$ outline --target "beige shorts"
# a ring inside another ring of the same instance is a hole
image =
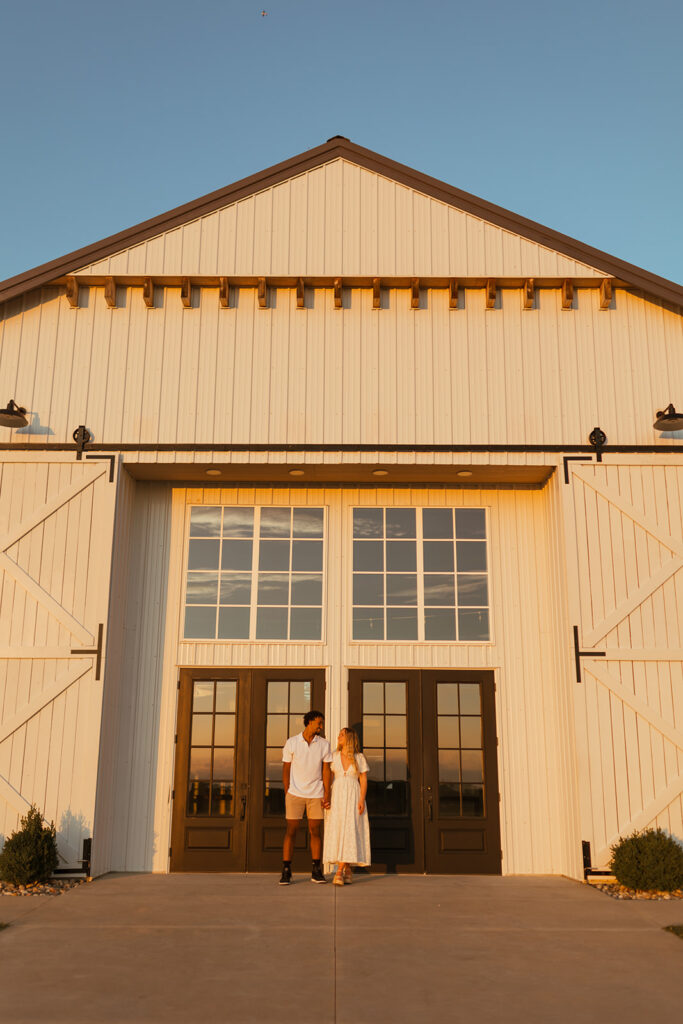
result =
[[[307,818],[310,820],[322,820],[324,816],[321,798],[303,798],[287,793],[285,798],[286,800],[286,820],[302,820],[305,810]]]

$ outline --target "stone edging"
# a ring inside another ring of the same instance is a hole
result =
[[[36,883],[25,886],[14,885],[0,880],[0,896],[24,896],[47,895],[60,895],[90,880],[85,878],[71,878],[69,879],[53,879],[45,883]]]

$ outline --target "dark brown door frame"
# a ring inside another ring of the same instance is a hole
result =
[[[245,808],[248,783],[248,739],[250,731],[250,680],[248,670],[221,668],[186,668],[179,671],[174,781],[172,792],[172,822],[170,860],[170,872],[194,871],[215,872],[243,870],[246,854],[247,826]],[[194,681],[212,681],[237,680],[237,692],[235,743],[235,754],[232,815],[227,816],[187,815],[187,776],[189,764],[193,690]]]
[[[250,872],[277,871],[282,865],[282,847],[286,829],[284,815],[265,815],[264,810],[266,730],[267,722],[267,682],[281,680],[308,680],[312,682],[311,709],[325,711],[326,670],[322,668],[291,669],[269,668],[256,668],[251,670],[252,684],[252,701],[250,775],[248,810],[248,828],[246,870]],[[292,867],[296,871],[310,869],[308,830],[304,821],[297,834]]]
[[[358,731],[363,744],[362,709],[362,685],[363,681],[405,682],[407,691],[408,789],[408,813],[404,816],[392,815],[374,819],[370,816],[373,869],[392,873],[424,873],[424,825],[421,807],[422,775],[421,748],[422,713],[420,695],[420,670],[349,670],[349,720],[352,727]]]
[[[488,874],[500,874],[502,860],[500,837],[494,674],[492,670],[426,670],[421,673],[424,768],[423,787],[425,802],[425,861],[427,873]],[[483,735],[485,802],[483,817],[447,817],[440,813],[438,765],[437,707],[436,684],[440,682],[478,682],[480,686]]]
[[[371,819],[373,870],[403,873],[471,873],[501,874],[501,862],[494,671],[481,669],[411,670],[351,669],[349,673],[349,718],[351,725],[362,733],[362,681],[405,681],[407,686],[408,712],[408,778],[410,790],[410,814],[402,818],[387,817]],[[439,815],[436,704],[436,683],[440,681],[480,682],[481,686],[486,790],[486,818],[444,818]]]
[[[178,698],[176,726],[170,860],[170,872],[197,871],[208,872],[275,871],[281,863],[281,851],[285,828],[283,817],[270,817],[263,814],[265,762],[267,681],[272,680],[312,680],[311,707],[325,711],[326,668],[185,667],[179,670]],[[187,775],[189,763],[193,684],[195,680],[238,680],[233,812],[230,816],[210,817],[187,815]],[[294,862],[295,871],[308,864],[308,830],[302,827],[297,838]]]

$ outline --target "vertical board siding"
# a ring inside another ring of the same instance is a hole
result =
[[[16,828],[19,817],[32,802],[56,825],[61,863],[76,867],[82,855],[82,839],[92,835],[103,685],[95,677],[95,656],[72,657],[72,648],[91,650],[96,645],[99,624],[107,622],[114,497],[108,463],[67,460],[52,463],[47,456],[30,462],[31,456],[5,455],[0,470],[0,699],[0,835],[6,836]],[[101,663],[106,664],[106,632]]]
[[[509,276],[582,277],[600,276],[600,270],[574,260],[350,162],[337,159],[123,251],[81,268],[81,274],[104,275],[153,273],[171,275],[321,274],[423,276]]]
[[[112,661],[106,675],[105,713],[98,795],[97,870],[150,870],[157,841],[153,832],[154,795],[157,758],[164,632],[168,578],[168,549],[171,491],[166,485],[135,483],[129,479],[120,490],[116,540],[117,568],[112,583]]]
[[[115,525],[114,529],[109,621],[107,625],[108,637],[108,655],[104,676],[102,718],[94,829],[96,840],[93,845],[91,871],[94,876],[111,871],[113,842],[116,828],[113,797],[118,763],[118,746],[124,740],[119,728],[122,704],[125,698],[124,660],[128,638],[125,627],[129,580],[134,563],[131,556],[135,514],[136,483],[123,469],[118,477]]]
[[[439,444],[583,444],[594,426],[601,425],[611,443],[636,444],[671,443],[652,429],[655,413],[673,394],[682,374],[683,321],[678,315],[617,289],[614,310],[600,312],[596,290],[580,289],[574,311],[561,311],[559,290],[538,290],[535,310],[521,311],[521,293],[503,289],[496,310],[485,310],[483,289],[460,289],[460,310],[449,310],[446,289],[422,289],[420,310],[410,310],[407,289],[382,289],[382,309],[372,310],[369,290],[345,288],[342,310],[334,310],[331,289],[306,288],[306,309],[297,309],[293,289],[269,288],[269,309],[258,309],[255,288],[231,289],[231,309],[219,309],[216,288],[192,289],[192,308],[182,308],[179,288],[158,289],[158,307],[146,309],[139,288],[119,289],[124,305],[109,310],[99,288],[84,289],[83,307],[74,311],[50,288],[40,304],[27,295],[24,308],[0,319],[0,371],[20,403],[30,405],[31,426],[9,432],[9,440],[69,441],[76,426],[83,422],[99,443],[220,442]],[[55,372],[46,373],[44,355]]]
[[[683,492],[683,465],[573,465],[573,501],[567,528],[575,534],[575,557],[570,559],[570,570],[578,576],[573,607],[579,625],[582,649],[606,652],[606,657],[582,660],[582,683],[574,688],[583,837],[591,842],[596,866],[606,865],[612,843],[635,829],[657,824],[683,840],[683,645],[680,640],[683,574],[683,532],[680,511]]]
[[[572,735],[566,724],[572,666],[571,633],[564,619],[563,584],[556,556],[561,543],[557,488],[554,482],[541,491],[395,489],[177,488],[161,484],[137,484],[127,597],[127,636],[122,658],[120,711],[117,724],[118,742],[111,869],[166,871],[170,820],[177,665],[326,667],[327,675],[326,712],[330,736],[347,720],[347,669],[356,667],[493,668],[496,675],[504,872],[580,874],[580,846],[576,838]],[[323,643],[190,643],[181,639],[182,584],[187,503],[324,504],[328,510],[326,632]],[[490,508],[490,535],[493,642],[489,645],[425,644],[357,644],[350,640],[350,511],[354,504],[445,505],[483,505]]]

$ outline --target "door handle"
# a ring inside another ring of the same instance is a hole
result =
[[[246,814],[247,797],[245,795],[241,797],[241,806],[239,820],[241,821],[245,820]]]
[[[427,821],[432,823],[433,819],[433,808],[432,785],[425,785],[424,790],[426,801]]]

